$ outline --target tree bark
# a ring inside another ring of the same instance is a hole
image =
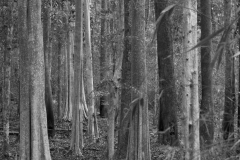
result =
[[[131,100],[137,102],[133,106],[130,118],[129,139],[127,160],[139,160],[146,159],[151,160],[150,149],[148,115],[148,111],[147,88],[146,65],[145,42],[145,18],[144,20],[145,14],[145,0],[134,0],[131,5],[132,9],[132,28],[131,32],[132,36],[131,51],[132,49],[131,56],[131,70],[132,76],[131,83],[133,88],[131,91]]]
[[[213,109],[212,88],[212,82],[211,61],[211,54],[212,44],[211,39],[208,44],[205,44],[205,46],[201,48],[201,66],[202,88],[202,97],[200,109],[201,109],[200,116],[200,131],[201,147],[205,149],[204,145],[212,146],[214,135],[213,113]],[[202,40],[210,35],[211,35],[212,31],[211,16],[211,1],[209,0],[201,0],[200,4],[201,6],[201,40]]]
[[[158,57],[159,79],[159,87],[163,93],[160,100],[159,105],[160,109],[159,111],[159,115],[158,130],[164,132],[163,134],[159,134],[159,139],[160,143],[173,145],[178,143],[178,135],[177,122],[176,109],[177,109],[175,101],[176,94],[175,93],[175,80],[174,75],[173,52],[173,47],[171,31],[171,22],[169,16],[164,16],[164,17],[157,33],[157,47]],[[164,0],[160,2],[156,0],[155,3],[155,16],[157,20],[160,14],[168,5],[168,0]]]
[[[43,32],[41,22],[41,1],[35,0],[30,1],[26,0],[19,0],[19,22],[20,54],[20,61],[21,63],[20,68],[21,72],[20,77],[21,81],[20,116],[20,159],[24,159],[31,160],[29,159],[40,160],[51,160],[47,131],[47,121],[45,103],[45,80],[44,63],[43,40]]]
[[[200,159],[200,155],[199,132],[199,101],[198,94],[199,96],[198,89],[198,54],[196,49],[189,52],[187,52],[189,49],[197,44],[197,14],[195,10],[197,7],[197,0],[185,0],[183,6],[184,4],[183,13],[183,29],[184,29],[183,33],[185,37],[183,41],[183,53],[185,53],[183,57],[183,62],[184,66],[183,77],[184,89],[183,96],[183,100],[184,128],[183,126],[184,134],[184,140],[186,153],[185,154],[185,159],[187,160],[192,159],[196,160]]]
[[[96,137],[95,130],[99,130],[93,126],[98,126],[93,124],[97,122],[93,120],[96,119],[95,106],[94,88],[93,79],[93,64],[92,59],[91,40],[91,36],[90,19],[90,15],[89,0],[84,0],[84,10],[85,22],[86,44],[85,42],[86,50],[86,83],[87,87],[86,91],[88,108],[88,131],[90,138],[91,141],[95,142]]]
[[[108,0],[102,0],[101,3],[102,14],[104,15],[101,20],[101,39],[100,56],[100,79],[102,82],[105,78],[106,80],[106,74],[108,69],[107,66],[107,55],[108,50],[107,39],[107,35],[109,31],[108,26],[109,28],[109,23],[107,20],[106,16],[108,8]],[[103,117],[107,117],[107,99],[105,95],[104,95],[100,97],[100,116]]]
[[[83,91],[83,69],[83,37],[82,31],[83,27],[82,22],[83,10],[82,1],[76,1],[76,15],[75,36],[75,41],[74,52],[75,50],[74,59],[74,95],[73,120],[71,142],[70,147],[74,154],[78,156],[82,155],[83,143]]]
[[[123,117],[124,118],[127,112],[125,111],[129,109],[129,105],[131,102],[131,92],[130,88],[131,84],[131,69],[130,52],[131,48],[130,43],[130,36],[131,34],[130,29],[131,31],[130,24],[130,20],[129,16],[130,12],[130,5],[129,0],[124,0],[124,49],[123,53],[122,70],[122,82],[121,99],[120,114],[119,112],[120,117],[119,119],[120,123],[119,124],[118,143],[118,153],[119,159],[121,159],[125,158],[127,153],[128,133],[129,133],[127,127],[123,127],[130,125],[128,121],[126,125],[123,121]]]
[[[233,140],[232,138],[233,138],[234,126],[234,119],[235,105],[232,104],[233,99],[232,95],[234,92],[232,84],[233,76],[233,62],[232,53],[230,50],[230,43],[229,41],[231,36],[229,34],[227,38],[227,43],[225,47],[226,48],[225,57],[225,98],[224,111],[222,128],[223,130],[223,139],[226,140],[230,138]],[[228,26],[230,24],[231,20],[231,16],[232,0],[224,0],[224,22],[225,26]],[[229,137],[230,134],[232,137]]]
[[[51,74],[50,76],[49,55],[51,54],[50,45],[50,37],[51,25],[50,8],[48,4],[49,1],[47,0],[44,1],[43,10],[44,15],[43,22],[43,36],[44,42],[43,40],[44,48],[44,56],[45,74],[45,102],[47,114],[48,136],[52,137],[55,135],[54,124],[53,104],[52,93],[52,89],[50,79]]]
[[[1,8],[6,8],[2,12],[2,24],[5,24],[2,28],[3,37],[2,42],[4,48],[3,51],[3,64],[2,68],[3,72],[3,79],[2,98],[2,105],[3,103],[2,114],[3,134],[3,152],[5,157],[9,157],[9,119],[10,105],[10,88],[11,68],[11,56],[12,48],[13,28],[12,9],[13,1],[9,0],[3,0],[1,3]]]

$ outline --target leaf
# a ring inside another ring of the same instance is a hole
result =
[[[240,51],[239,51],[234,55],[232,56],[233,58],[239,56],[240,55]]]
[[[225,49],[225,45],[230,32],[231,32],[231,25],[234,23],[232,23],[224,30],[226,31],[224,31],[219,43],[218,44],[217,48],[216,53],[211,63],[211,68],[213,69],[214,66],[217,61],[217,68],[218,70],[222,59],[222,55],[223,55]]]
[[[225,30],[225,27],[224,27],[220,29],[210,35],[199,42],[193,47],[189,50],[187,52],[191,51],[199,47],[203,46],[207,43],[213,38],[217,36],[219,34]]]
[[[156,35],[160,25],[162,21],[162,17],[163,18],[165,14],[169,12],[169,16],[173,13],[173,9],[174,9],[176,5],[174,4],[172,5],[171,5],[167,7],[161,12],[159,17],[158,18],[156,22],[156,28],[155,28],[151,43],[153,43],[154,39]]]

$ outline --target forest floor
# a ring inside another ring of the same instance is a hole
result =
[[[50,149],[52,160],[105,160],[107,155],[107,118],[102,118],[98,117],[98,121],[99,133],[100,137],[98,142],[90,144],[88,139],[87,130],[87,124],[88,123],[84,122],[84,141],[83,156],[79,157],[74,156],[69,150],[70,146],[71,129],[71,123],[64,121],[59,121],[55,124],[56,132],[54,137],[49,139],[50,145]],[[176,150],[178,153],[179,148],[167,146],[160,145],[157,141],[157,135],[156,131],[150,122],[150,128],[151,154],[152,160],[164,159],[167,157],[176,157],[176,159],[179,159],[176,153]],[[17,106],[15,105],[11,107],[10,120],[10,155],[9,159],[12,160],[16,159],[16,155],[18,155],[19,149],[18,133],[19,123],[19,117],[17,114]],[[0,126],[0,160],[6,159],[3,155],[3,142],[2,129]],[[2,119],[1,112],[0,114],[0,120]],[[117,137],[115,142],[117,145]],[[150,116],[151,118],[151,113]]]
[[[50,145],[50,149],[52,160],[107,160],[106,155],[107,157],[107,118],[102,118],[98,117],[98,121],[99,133],[100,137],[97,143],[89,143],[89,138],[87,134],[87,124],[88,123],[84,122],[84,146],[82,154],[83,154],[80,158],[73,155],[69,152],[70,144],[71,132],[70,127],[72,123],[64,121],[59,121],[55,124],[56,132],[54,137],[49,139]],[[182,159],[184,152],[182,147],[174,147],[162,145],[158,144],[158,136],[156,131],[156,127],[152,125],[152,119],[153,115],[150,111],[150,138],[151,154],[152,160],[169,160]],[[19,124],[19,117],[17,114],[16,105],[11,108],[10,119],[10,155],[9,160],[15,160],[18,154],[19,150],[19,141],[17,141]],[[3,151],[3,144],[2,127],[0,130],[0,160],[4,160]],[[208,156],[203,159],[225,159],[218,156],[210,157]],[[115,140],[115,144],[117,144],[117,137]],[[2,119],[1,112],[0,114],[0,120]],[[114,148],[117,150],[117,147]],[[221,153],[221,151],[218,152]]]

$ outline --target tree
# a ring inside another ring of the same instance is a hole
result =
[[[183,77],[183,84],[184,88],[183,95],[183,100],[184,128],[184,140],[186,153],[185,154],[185,160],[193,159],[195,160],[200,159],[200,155],[199,132],[199,114],[198,81],[198,54],[196,49],[191,51],[187,52],[189,49],[197,44],[197,14],[194,9],[197,8],[197,0],[184,0],[183,7],[184,5],[183,12],[183,33],[185,37],[183,41],[183,62],[184,66]]]
[[[132,23],[131,34],[132,38],[131,49],[131,73],[132,77],[131,82],[133,88],[131,94],[132,107],[130,111],[130,117],[129,138],[127,158],[129,160],[134,160],[151,159],[150,154],[149,134],[148,113],[147,87],[146,66],[145,42],[145,18],[144,20],[145,14],[145,0],[134,0],[131,5],[132,13]]]
[[[83,86],[83,36],[82,31],[83,27],[82,22],[83,11],[82,0],[78,1],[76,1],[76,15],[75,36],[74,57],[74,96],[73,117],[73,121],[71,137],[71,142],[70,147],[74,154],[78,156],[82,155],[83,141]]]
[[[130,11],[130,1],[128,0],[124,0],[124,45],[123,49],[124,49],[123,53],[122,70],[122,81],[121,100],[121,105],[119,111],[119,124],[118,143],[118,149],[119,159],[122,158],[122,159],[126,157],[127,152],[128,134],[128,127],[129,123],[124,121],[123,120],[127,112],[125,111],[129,109],[129,105],[131,102],[131,92],[130,88],[131,84],[131,69],[130,52],[131,48],[130,41],[130,34],[131,36],[130,29],[131,31],[130,22],[130,17],[129,19]]]
[[[98,134],[95,132],[99,130],[98,129],[94,127],[97,126],[95,107],[94,87],[93,82],[93,68],[92,59],[91,40],[90,19],[90,13],[89,4],[89,0],[85,0],[84,3],[84,10],[85,22],[86,44],[85,42],[86,50],[86,77],[87,81],[86,82],[87,88],[86,92],[88,105],[88,130],[90,137],[90,138],[94,142],[97,137]]]
[[[48,136],[53,137],[55,133],[53,108],[52,89],[50,79],[51,75],[50,74],[49,56],[51,51],[50,46],[50,38],[51,26],[50,7],[48,4],[49,1],[47,0],[44,1],[43,10],[44,17],[43,20],[43,36],[44,52],[44,56],[45,74],[45,102],[47,114]]]
[[[235,106],[233,103],[232,95],[234,92],[233,87],[234,89],[233,85],[232,80],[233,82],[233,61],[232,54],[229,41],[231,37],[229,33],[228,35],[225,48],[225,93],[224,113],[223,118],[222,126],[223,132],[223,136],[224,140],[225,140],[229,139],[229,135],[233,136],[234,128],[234,120]],[[224,0],[224,25],[228,27],[231,21],[231,11],[232,1],[230,0]]]
[[[20,0],[18,6],[19,4],[18,12],[19,10],[19,32],[20,54],[20,73],[21,94],[20,101],[20,159],[51,160],[47,131],[47,121],[45,103],[45,85],[44,79],[45,75],[44,68],[44,60],[42,27],[41,22],[41,1],[37,0],[27,1],[29,0]]]
[[[159,134],[159,139],[161,143],[166,144],[171,143],[169,145],[178,144],[178,135],[177,122],[175,97],[176,97],[174,73],[173,54],[173,42],[171,33],[171,25],[170,16],[165,15],[162,20],[157,33],[157,47],[158,57],[159,79],[159,88],[161,89],[162,95],[159,104],[160,106],[159,115],[158,130],[164,133],[163,135]],[[159,1],[155,0],[155,15],[156,19],[158,19],[162,11],[166,8],[168,4],[168,0]]]
[[[2,28],[3,40],[2,38],[3,50],[3,64],[2,68],[3,72],[3,79],[2,98],[2,102],[3,106],[2,110],[3,110],[2,114],[3,126],[3,151],[4,155],[8,157],[9,155],[9,126],[10,98],[10,87],[11,67],[11,55],[12,49],[13,29],[13,24],[12,11],[13,1],[9,0],[4,0],[1,2],[2,14],[1,12],[2,18]]]
[[[102,82],[105,78],[106,79],[107,70],[109,70],[109,68],[107,68],[107,53],[109,51],[107,43],[107,36],[109,32],[109,21],[107,20],[108,6],[108,0],[102,0],[101,2],[101,6],[102,12],[104,16],[101,20],[101,38],[100,55],[100,79]],[[100,98],[100,116],[103,117],[107,117],[107,99],[105,95],[102,95]]]
[[[202,97],[200,109],[201,109],[200,116],[200,134],[201,143],[203,145],[205,144],[210,146],[213,142],[214,134],[213,113],[213,109],[212,88],[212,80],[211,59],[211,52],[212,44],[211,39],[205,46],[201,48],[201,66],[202,88]],[[211,17],[211,1],[209,0],[201,0],[200,4],[201,6],[201,40],[202,40],[210,35],[211,35],[212,30]]]

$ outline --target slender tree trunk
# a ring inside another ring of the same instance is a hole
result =
[[[144,20],[145,14],[145,0],[134,0],[132,3],[132,31],[131,29],[132,37],[131,68],[132,78],[131,82],[133,88],[131,92],[131,98],[132,102],[137,101],[133,105],[132,112],[130,118],[129,140],[128,147],[128,151],[127,160],[139,160],[146,159],[151,160],[150,149],[149,136],[148,115],[148,111],[147,88],[146,65],[145,43],[144,38],[145,40],[145,18]]]
[[[62,53],[61,55],[62,48],[62,44],[59,39],[58,44],[58,50],[57,48],[58,52],[58,80],[57,78],[58,82],[58,118],[60,121],[62,114],[62,75],[61,77],[62,72],[61,69],[62,69],[61,65],[62,67]]]
[[[91,40],[91,36],[90,19],[90,15],[89,0],[85,0],[84,7],[85,25],[86,44],[85,42],[86,50],[86,76],[87,82],[86,80],[87,90],[86,90],[88,109],[88,130],[90,138],[91,141],[95,141],[96,136],[95,134],[95,130],[94,126],[98,126],[93,124],[95,123],[98,122],[93,120],[96,119],[95,109],[95,99],[94,94],[93,75],[93,64],[92,59]]]
[[[74,52],[75,50],[74,59],[74,96],[73,119],[72,132],[70,148],[72,149],[74,154],[79,155],[77,156],[82,155],[83,143],[83,102],[82,104],[83,98],[83,93],[82,91],[84,86],[83,85],[83,42],[82,31],[83,27],[82,26],[82,22],[83,10],[82,1],[76,1],[76,15],[75,36],[75,41]]]
[[[20,115],[20,159],[28,160],[32,159],[37,160],[51,160],[47,131],[47,120],[45,104],[45,86],[44,79],[45,75],[44,68],[44,60],[42,27],[41,22],[41,1],[35,0],[30,1],[26,0],[19,0],[19,22],[20,54],[20,69],[21,73],[20,76],[21,82]]]
[[[70,32],[71,32],[69,28],[69,20],[68,22],[69,16],[69,9],[70,3],[68,0],[64,2],[65,6],[64,5],[64,10],[66,14],[66,15],[64,18],[65,27],[64,28],[66,32],[65,37],[66,35],[65,42],[65,62],[66,62],[65,65],[66,65],[65,68],[66,69],[65,72],[65,95],[64,95],[66,100],[65,105],[64,115],[63,119],[66,120],[71,121],[72,119],[72,102],[71,95],[73,91],[73,86],[71,78],[72,68],[71,69],[72,64],[70,58],[71,60],[70,44],[71,46]]]
[[[106,39],[107,41],[107,36],[109,29],[108,31],[108,26],[109,22],[107,21],[106,14],[108,7],[108,0],[102,0],[101,3],[102,14],[104,15],[101,20],[101,39],[100,56],[100,69],[101,67],[100,74],[100,79],[102,82],[105,78],[106,80],[106,73],[108,69],[107,66],[107,55],[108,47]],[[100,99],[100,116],[103,117],[107,117],[107,100],[106,96],[101,96]]]
[[[130,24],[129,19],[130,21],[129,15],[130,13],[129,8],[130,10],[130,5],[129,0],[124,0],[124,49],[123,53],[122,70],[122,82],[121,99],[120,114],[119,112],[120,117],[119,119],[120,123],[118,137],[118,158],[121,159],[125,158],[127,153],[128,133],[129,133],[127,127],[128,129],[129,122],[123,122],[123,120],[126,114],[126,110],[130,109],[129,108],[129,104],[131,103],[131,92],[130,88],[131,84],[131,71],[130,52],[131,48],[130,43],[130,34],[131,36],[130,29]]]
[[[43,10],[44,16],[43,25],[44,51],[44,55],[45,73],[45,100],[47,115],[48,134],[51,137],[53,137],[55,133],[53,108],[52,89],[50,79],[51,74],[50,76],[49,55],[51,50],[50,49],[50,37],[51,25],[50,8],[48,5],[48,0],[44,0],[45,4],[43,6]]]
[[[232,95],[234,92],[232,84],[233,74],[233,62],[232,53],[230,50],[230,46],[229,41],[231,36],[229,35],[227,40],[225,56],[225,65],[226,63],[225,70],[225,102],[224,106],[223,125],[222,123],[223,131],[223,136],[224,140],[231,139],[233,140],[234,124],[234,119],[235,105],[233,105],[232,100],[233,102]],[[230,24],[231,20],[231,16],[232,0],[224,0],[224,14],[225,22],[224,20],[225,26],[227,26]],[[232,135],[231,136],[231,137],[228,136]]]
[[[1,7],[6,8],[4,9],[6,10],[2,11],[2,19],[3,23],[1,24],[5,24],[2,29],[3,35],[3,39],[2,41],[4,49],[3,50],[3,79],[2,98],[2,102],[3,106],[2,110],[3,138],[3,150],[4,156],[9,157],[9,119],[10,105],[10,87],[11,67],[11,57],[12,45],[13,29],[12,12],[12,8],[13,2],[10,0],[3,0],[1,3]]]
[[[184,30],[183,32],[185,37],[183,41],[183,52],[185,53],[183,57],[183,62],[184,66],[183,77],[184,89],[183,98],[184,128],[183,126],[184,134],[184,140],[186,153],[185,154],[185,159],[187,160],[191,159],[192,160],[200,160],[200,155],[199,132],[199,115],[198,82],[198,54],[196,49],[192,51],[187,52],[190,48],[196,45],[197,41],[197,14],[195,10],[197,7],[197,0],[184,0],[183,19],[183,26]]]
[[[171,31],[171,24],[169,16],[165,16],[162,21],[157,34],[157,47],[158,57],[159,79],[159,84],[161,89],[163,93],[159,103],[160,107],[158,127],[158,130],[164,132],[163,135],[159,134],[159,139],[160,143],[173,145],[178,143],[178,133],[177,124],[176,109],[175,96],[176,98],[175,89],[174,69],[173,58],[173,47]],[[160,2],[156,0],[155,3],[155,16],[157,20],[161,13],[168,5],[168,0],[164,0]]]
[[[212,75],[210,63],[211,63],[211,52],[212,44],[211,39],[208,44],[201,48],[201,67],[202,87],[202,93],[201,108],[200,117],[201,115],[200,122],[200,126],[201,146],[206,144],[206,145],[210,146],[213,142],[214,134],[213,113],[213,109],[212,88]],[[203,39],[207,37],[212,34],[211,13],[211,1],[209,0],[201,0],[200,5],[201,3],[201,39]]]

